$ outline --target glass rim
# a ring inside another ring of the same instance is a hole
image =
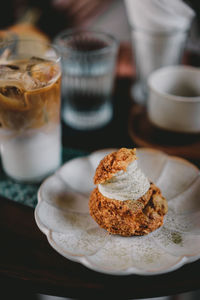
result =
[[[168,71],[168,75],[166,76],[170,76],[170,73],[177,73],[184,72],[188,71],[188,77],[190,72],[200,73],[199,71],[200,71],[198,67],[196,67],[189,65],[172,65],[170,66],[166,66],[156,70],[152,73],[148,79],[147,83],[149,88],[156,94],[163,97],[163,96],[168,98],[166,99],[169,100],[173,102],[188,103],[193,103],[200,102],[200,95],[198,96],[182,96],[178,95],[156,88],[156,86],[154,82],[156,78],[160,77],[164,72],[164,76],[166,71]]]
[[[111,49],[117,50],[119,43],[119,42],[112,34],[98,30],[86,29],[80,29],[76,28],[78,29],[70,29],[61,31],[55,38],[53,42],[53,44],[60,48],[65,50],[76,55],[94,55],[103,54],[111,51]],[[85,52],[75,49],[68,47],[65,45],[60,45],[61,40],[62,41],[67,40],[71,37],[76,36],[74,35],[79,34],[81,33],[101,35],[104,39],[106,37],[111,42],[110,44],[105,46],[100,49],[92,50]]]
[[[50,42],[43,41],[39,39],[24,39],[26,38],[20,39],[18,38],[17,34],[12,36],[15,38],[9,38],[4,41],[0,42],[0,49],[4,47],[10,47],[8,46],[12,44],[10,43],[18,43],[16,42],[23,43],[35,43],[42,44],[47,46],[47,49],[50,48],[54,50],[55,54],[55,60],[53,60],[57,63],[59,63],[61,59],[61,54],[59,48],[58,50],[58,46]],[[28,51],[27,54],[29,54]],[[42,54],[41,56],[43,57]],[[48,57],[47,58],[48,60]]]

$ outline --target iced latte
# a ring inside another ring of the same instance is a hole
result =
[[[61,74],[59,62],[54,57],[52,60],[52,53],[47,49],[42,51],[40,56],[26,55],[23,53],[20,55],[9,55],[7,59],[0,59],[0,125],[1,153],[2,162],[4,170],[9,176],[17,180],[28,181],[39,181],[52,172],[60,165],[60,105],[60,88]]]

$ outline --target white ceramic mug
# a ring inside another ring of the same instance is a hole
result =
[[[147,107],[148,115],[151,122],[155,125],[163,129],[179,132],[190,133],[200,133],[200,68],[182,65],[170,66],[159,69],[153,72],[149,77],[148,81],[149,93]]]

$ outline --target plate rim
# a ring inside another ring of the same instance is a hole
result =
[[[38,215],[38,211],[43,200],[41,195],[41,191],[43,187],[49,179],[53,177],[70,162],[74,160],[87,158],[94,154],[103,152],[107,151],[108,152],[114,151],[118,148],[102,148],[82,157],[78,157],[71,159],[63,164],[58,170],[44,180],[40,186],[38,190],[37,196],[38,202],[36,206],[34,211],[34,215],[35,221],[38,227],[45,235],[50,246],[57,252],[64,257],[74,262],[82,264],[90,270],[109,275],[122,276],[135,275],[148,276],[166,274],[170,272],[174,271],[180,268],[186,264],[196,261],[200,258],[200,250],[198,255],[193,256],[187,255],[183,255],[179,256],[179,260],[175,264],[170,266],[169,268],[165,268],[157,271],[146,271],[135,267],[131,267],[124,269],[113,271],[105,269],[100,269],[89,261],[86,256],[74,255],[74,256],[66,252],[61,250],[61,249],[54,241],[51,237],[53,232],[53,231],[44,225]],[[170,155],[160,150],[144,147],[140,147],[136,150],[141,150],[147,152],[159,153],[173,160],[180,161],[185,164],[196,169],[200,173],[199,168],[191,162],[183,158],[175,156]]]

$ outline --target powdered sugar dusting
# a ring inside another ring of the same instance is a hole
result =
[[[142,158],[143,170],[152,169],[152,178],[158,177],[158,181],[166,186],[171,190],[164,189],[168,196],[174,196],[169,202],[169,211],[164,220],[164,226],[146,236],[138,237],[125,237],[110,235],[104,230],[99,227],[89,214],[89,207],[83,204],[86,191],[90,189],[91,171],[90,172],[91,162],[90,156],[84,158],[83,163],[79,164],[77,160],[72,161],[62,167],[62,176],[54,175],[45,181],[49,184],[42,184],[39,193],[39,202],[36,208],[35,215],[36,221],[39,227],[47,236],[49,242],[59,253],[68,258],[77,261],[94,270],[105,273],[118,275],[137,274],[142,274],[151,275],[169,272],[178,268],[187,262],[193,261],[200,258],[200,216],[199,193],[199,178],[194,179],[199,176],[199,172],[197,168],[183,160],[172,158],[163,153],[164,159],[163,159],[160,150],[155,169],[148,164],[148,168],[145,164],[152,156],[157,154],[155,150],[142,149]],[[92,155],[94,165],[98,165],[101,154],[98,152],[99,155]],[[138,156],[140,160],[140,149],[137,149]],[[74,197],[76,198],[77,191],[77,199],[73,202]],[[122,171],[118,176],[123,176]],[[187,180],[186,184],[184,184],[186,177]],[[63,202],[66,196],[66,203]],[[97,160],[95,164],[95,156]],[[170,160],[170,164],[166,163]],[[68,198],[69,194],[72,198]]]

